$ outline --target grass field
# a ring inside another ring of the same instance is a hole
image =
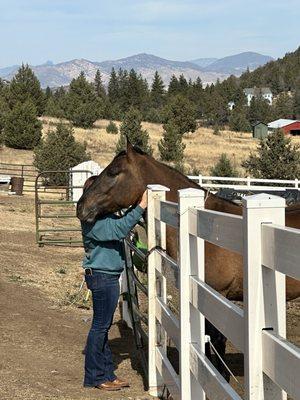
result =
[[[210,170],[215,164],[222,153],[226,153],[231,160],[238,171],[240,176],[244,176],[245,172],[241,166],[241,162],[249,156],[250,152],[254,152],[258,146],[258,141],[252,138],[251,133],[238,133],[226,130],[220,132],[220,135],[214,135],[212,129],[200,127],[193,133],[185,134],[183,141],[186,146],[185,153],[185,167],[187,171],[198,170],[204,175],[210,174]],[[109,121],[105,120],[98,120],[92,129],[88,129],[74,128],[76,139],[81,142],[86,142],[88,151],[92,159],[104,167],[108,164],[115,154],[115,148],[119,135],[108,134],[105,129]],[[8,149],[4,147],[0,151],[0,162],[32,164],[33,160],[33,151]],[[154,157],[159,158],[158,148],[157,145],[162,136],[163,130],[162,125],[144,122],[142,127],[147,130],[150,136],[151,144],[154,150]],[[54,118],[42,118],[43,124],[43,134],[46,135],[49,130],[54,129],[58,120]],[[298,138],[292,138],[293,142],[300,144],[300,137]],[[116,122],[118,126],[121,123]]]

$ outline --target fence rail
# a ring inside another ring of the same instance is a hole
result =
[[[246,400],[285,400],[287,393],[295,399],[300,397],[300,350],[286,340],[285,303],[285,275],[300,279],[300,230],[285,227],[285,200],[279,197],[263,194],[246,197],[243,201],[243,217],[218,212],[204,209],[204,191],[196,189],[179,190],[179,205],[164,201],[167,188],[157,185],[149,186],[148,197],[148,248],[166,245],[166,225],[177,227],[179,234],[179,266],[159,249],[150,253],[148,261],[148,284],[149,382],[150,394],[158,396],[163,386],[167,386],[174,399],[189,400],[210,398],[217,399],[242,399],[219,373],[205,355],[205,317],[217,328],[244,354],[244,369],[245,373],[244,394]],[[205,241],[241,254],[244,260],[244,309],[240,308],[217,292],[204,281],[205,258],[204,245]],[[173,315],[166,302],[166,274],[180,290],[180,317]],[[180,374],[176,373],[167,355],[166,346],[167,337],[172,340],[179,352],[180,362]]]

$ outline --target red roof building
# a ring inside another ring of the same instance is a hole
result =
[[[281,129],[283,130],[285,134],[298,135],[300,135],[300,121],[296,121],[294,122],[282,127]]]

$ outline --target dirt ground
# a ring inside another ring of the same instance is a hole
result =
[[[39,248],[35,243],[34,226],[34,202],[31,194],[18,197],[0,193],[0,302],[1,306],[0,329],[0,400],[31,399],[37,400],[48,399],[66,400],[105,399],[146,399],[150,398],[145,391],[139,359],[130,330],[124,328],[117,313],[110,334],[111,346],[115,356],[116,374],[131,381],[131,388],[113,393],[108,393],[95,389],[86,389],[82,388],[83,372],[83,357],[82,353],[90,323],[91,311],[67,304],[75,300],[82,278],[78,273],[83,249],[48,247]]]
[[[82,389],[83,367],[83,357],[82,353],[90,323],[91,311],[80,307],[89,305],[83,300],[86,294],[85,290],[78,294],[83,277],[79,274],[82,254],[82,248],[38,247],[35,242],[34,200],[31,193],[20,197],[0,193],[0,300],[1,304],[0,331],[0,400],[25,399],[40,400],[44,399],[73,400],[80,400],[101,398],[105,400],[112,399],[150,399],[144,388],[141,367],[131,332],[121,324],[117,312],[110,338],[118,375],[131,381],[131,388],[112,394],[94,389]],[[294,301],[287,305],[287,327],[288,339],[299,346],[300,342],[300,302]],[[228,343],[226,360],[241,384],[243,384],[243,357]],[[234,388],[242,395],[242,390],[235,382],[231,381]]]

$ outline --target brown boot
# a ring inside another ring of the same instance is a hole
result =
[[[113,382],[108,381],[106,382],[105,382],[94,387],[96,388],[108,391],[117,391],[121,389],[121,387],[114,384]]]
[[[116,386],[120,388],[130,387],[130,386],[129,382],[127,382],[121,379],[117,378],[115,380],[110,383],[112,383]]]

